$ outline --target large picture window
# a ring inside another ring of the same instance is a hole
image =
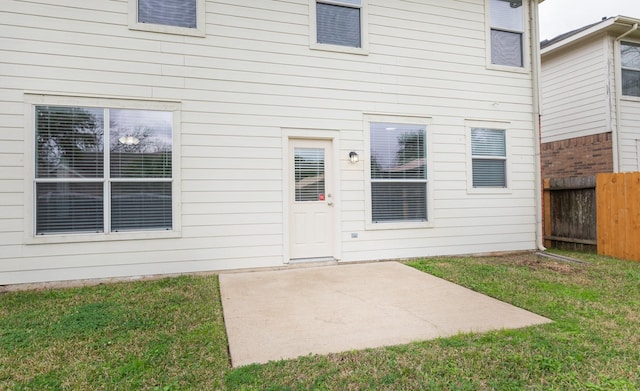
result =
[[[35,226],[35,235],[83,233],[99,233],[173,229],[172,190],[173,112],[164,111],[40,105],[35,107]]]
[[[631,96],[640,97],[640,44],[625,42],[621,42],[621,49],[622,75],[622,94],[626,96]]]
[[[426,126],[394,123],[370,123],[371,206],[373,223],[394,222],[422,222],[427,221],[427,176],[426,151]]]
[[[523,0],[489,0],[490,40],[491,38],[491,64],[518,67],[523,67],[524,63],[523,43],[524,29],[524,15]]]

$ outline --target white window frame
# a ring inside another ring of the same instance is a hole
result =
[[[70,243],[75,242],[95,242],[119,240],[128,240],[173,238],[181,236],[181,205],[179,184],[180,180],[180,116],[181,106],[179,102],[140,100],[53,95],[34,93],[26,93],[25,98],[25,130],[25,169],[28,174],[24,189],[25,197],[24,223],[25,229],[24,244]],[[35,224],[36,201],[35,196],[36,170],[35,124],[35,106],[59,106],[143,110],[169,111],[173,113],[172,158],[172,230],[107,232],[103,233],[71,233],[36,235]]]
[[[138,0],[129,0],[128,21],[129,29],[134,30],[153,32],[160,33],[201,37],[206,37],[206,19],[205,15],[206,11],[205,6],[207,0],[196,0],[196,28],[190,28],[182,27],[138,22]]]
[[[362,0],[360,5],[346,3],[339,0],[309,0],[309,41],[310,49],[339,52],[362,55],[368,55],[368,11],[367,0]],[[330,4],[360,9],[360,19],[361,47],[358,48],[346,46],[317,43],[317,21],[316,4],[318,3]]]
[[[523,63],[521,67],[516,66],[493,64],[492,61],[492,41],[491,32],[493,28],[491,24],[491,0],[485,0],[485,14],[486,34],[485,38],[486,42],[486,65],[488,69],[506,71],[520,73],[527,73],[531,71],[530,49],[529,44],[530,40],[529,35],[530,27],[528,21],[530,20],[529,15],[529,0],[522,0],[523,16],[523,27],[524,31],[519,31],[513,30],[513,32],[522,34],[522,59]],[[499,29],[505,31],[510,31],[508,30]]]
[[[466,133],[467,169],[467,190],[468,194],[512,194],[511,183],[512,176],[511,171],[511,150],[510,129],[511,123],[507,121],[479,120],[465,120]],[[494,159],[505,160],[506,187],[473,187],[473,160],[476,156],[472,155],[472,129],[477,128],[499,130],[504,131],[505,139],[506,156],[503,158],[495,157],[479,156],[476,158],[487,159]]]
[[[426,228],[434,228],[432,186],[432,162],[431,158],[432,154],[431,127],[431,117],[419,117],[399,115],[369,114],[365,114],[363,125],[365,137],[365,144],[361,161],[364,161],[365,177],[365,211],[366,215],[365,224],[365,230],[372,230],[407,229]],[[426,142],[426,178],[425,183],[426,187],[427,217],[427,221],[398,221],[374,223],[373,220],[371,166],[371,123],[392,123],[424,126],[426,130],[425,136]]]
[[[620,95],[622,99],[634,101],[640,101],[640,96],[632,95],[625,95],[622,86],[622,70],[628,70],[635,71],[640,73],[640,68],[636,68],[626,67],[622,66],[622,47],[625,43],[629,44],[640,45],[640,42],[632,40],[625,40],[619,42],[617,46],[616,53],[617,60],[620,65],[620,82],[619,86],[620,90]]]

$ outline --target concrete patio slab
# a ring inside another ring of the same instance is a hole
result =
[[[449,336],[464,332],[483,332],[496,329],[517,328],[551,322],[551,320],[422,272],[397,262],[383,262],[281,270],[220,274],[220,285],[223,309],[233,367],[312,354],[324,354],[394,345]]]

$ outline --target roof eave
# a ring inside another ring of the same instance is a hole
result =
[[[623,25],[631,27],[635,24],[640,23],[640,19],[633,18],[622,16],[617,16],[608,19],[574,35],[573,35],[544,48],[541,51],[541,55],[544,56],[570,45],[578,41],[580,41],[590,36],[609,30],[614,26],[619,25]]]

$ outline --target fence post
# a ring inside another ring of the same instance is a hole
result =
[[[546,238],[550,237],[552,233],[551,226],[552,219],[551,212],[551,198],[550,183],[550,179],[546,178],[543,182],[543,211],[544,209],[543,218],[543,228],[544,246],[548,248],[552,246],[552,241]]]

